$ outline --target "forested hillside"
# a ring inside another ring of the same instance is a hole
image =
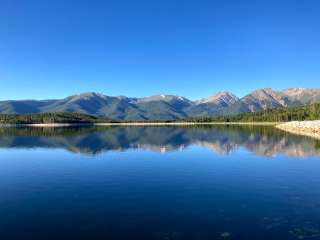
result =
[[[84,114],[76,113],[41,113],[39,114],[0,114],[0,124],[39,124],[62,123],[92,123],[100,121],[102,121],[105,119],[100,119],[96,117]],[[107,119],[104,120],[107,121]]]
[[[283,122],[299,120],[299,121],[308,120],[320,120],[320,103],[302,107],[269,109],[254,113],[244,113],[235,115],[214,117],[206,117],[188,118],[173,120],[168,120],[165,122]],[[37,114],[0,114],[0,124],[39,124],[62,123],[77,123],[82,124],[104,122],[161,122],[161,119],[157,120],[129,121],[112,119],[101,117],[97,117],[85,114],[77,113],[39,113]]]
[[[315,120],[320,120],[320,103],[316,103],[318,104],[314,104],[302,107],[285,108],[269,109],[254,113],[243,113],[235,115],[214,117],[210,117],[190,118],[184,120],[184,121],[199,122],[283,122],[292,121]]]

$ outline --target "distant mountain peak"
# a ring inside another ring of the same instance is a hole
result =
[[[217,98],[226,97],[226,96],[228,97],[237,98],[234,94],[228,91],[221,91],[217,92],[214,96]]]
[[[263,89],[258,89],[247,95],[240,100],[249,108],[251,112],[254,112],[269,108],[282,107],[286,106],[285,95],[285,94],[279,91],[274,90],[271,88],[261,88]]]
[[[191,102],[191,101],[184,97],[180,96],[172,95],[161,94],[159,95],[155,95],[147,97],[144,97],[136,100],[139,102],[143,102],[160,101],[176,101]]]
[[[208,103],[212,103],[223,106],[229,106],[233,104],[239,100],[239,98],[232,93],[228,91],[220,91],[214,95],[207,98],[202,99],[197,103],[201,104]]]
[[[310,89],[304,88],[289,88],[284,91],[283,92],[288,95],[290,96],[299,95],[303,94],[310,93],[320,92],[320,89],[314,88]]]
[[[84,92],[86,93],[82,93],[75,95],[71,96],[65,99],[70,103],[74,103],[80,101],[89,101],[87,102],[94,101],[102,101],[104,102],[108,100],[108,96],[105,95],[101,93],[91,92]]]
[[[270,88],[260,88],[262,89],[257,89],[252,92],[251,94],[272,94],[276,92],[274,89]]]
[[[96,92],[84,92],[86,93],[81,93],[75,96],[86,97],[106,97],[104,94]]]

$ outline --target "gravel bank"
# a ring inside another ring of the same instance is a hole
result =
[[[308,136],[320,139],[320,120],[315,120],[317,121],[294,121],[280,124],[276,126],[277,128],[296,134]]]

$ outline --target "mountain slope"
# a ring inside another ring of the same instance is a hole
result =
[[[291,102],[291,105],[299,104],[303,104],[303,105],[307,104],[311,104],[315,103],[320,102],[320,89],[316,89],[298,88],[290,88],[282,92],[289,98]]]
[[[216,94],[207,98],[201,99],[202,100],[198,101],[198,104],[214,104],[221,107],[227,107],[233,104],[239,100],[239,98],[233,94],[227,91],[221,91],[223,92],[219,92]]]
[[[60,100],[55,101],[54,103],[45,107],[41,109],[41,112],[75,112],[82,113],[99,116],[110,116],[115,119],[140,120],[146,119],[143,115],[143,111],[139,109],[136,105],[131,103],[132,100],[130,98],[122,97],[111,97],[107,96],[97,93],[83,93],[85,94],[76,95]]]
[[[256,90],[240,99],[230,92],[225,91],[197,101],[191,101],[184,97],[171,95],[156,95],[142,98],[114,97],[92,92],[75,95],[63,99],[49,100],[40,100],[0,101],[0,113],[13,114],[38,113],[55,112],[74,112],[99,116],[107,117],[111,119],[128,120],[171,120],[179,118],[208,116],[210,117],[214,116],[236,114],[248,112],[255,112],[267,109],[277,108],[302,106],[315,103],[320,102],[320,89],[292,88],[282,91],[276,91],[269,88]]]
[[[211,116],[220,115],[228,108],[240,100],[240,99],[233,94],[227,91],[222,91],[224,92],[219,92],[216,94],[200,100],[195,102],[196,103],[190,106],[190,107],[186,109],[186,112],[188,116]]]
[[[154,95],[156,96],[147,97],[139,99],[136,99],[134,103],[135,103],[138,109],[142,111],[146,119],[153,120],[170,120],[174,119],[187,117],[185,110],[187,108],[194,104],[189,100],[183,97],[170,95]]]
[[[270,88],[265,88],[256,90],[240,99],[239,101],[232,104],[229,108],[224,111],[223,115],[230,114],[236,114],[246,112],[256,112],[268,109],[286,107],[297,107],[311,104],[320,102],[320,89],[291,88],[283,91],[276,91]]]
[[[42,107],[48,106],[54,102],[54,100],[45,100],[41,101],[31,100],[22,100],[18,101],[1,101],[0,104],[0,113],[6,114],[10,114],[21,113],[19,114],[28,113],[37,113],[42,111]]]

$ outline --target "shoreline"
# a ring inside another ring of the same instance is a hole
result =
[[[167,126],[178,126],[197,125],[275,125],[279,123],[267,122],[167,122],[169,123],[163,122],[154,122],[144,123],[135,122],[131,123],[98,123],[94,125],[99,126]]]
[[[54,123],[32,124],[6,124],[0,125],[0,127],[71,127],[92,126],[185,126],[208,125],[262,125],[275,126],[280,123],[278,122],[124,122],[120,123]]]
[[[318,139],[320,139],[320,120],[316,120],[314,121],[295,121],[279,124],[275,126],[277,128],[286,132],[302,136],[306,136]]]
[[[310,137],[320,139],[320,120],[316,120],[314,121],[302,121],[280,122],[125,122],[103,123],[54,123],[32,124],[0,124],[0,128],[28,127],[41,128],[52,128],[75,127],[82,127],[99,126],[104,127],[117,126],[126,126],[130,127],[141,126],[139,127],[148,126],[219,126],[226,125],[253,126],[272,126],[282,131],[297,135]]]

